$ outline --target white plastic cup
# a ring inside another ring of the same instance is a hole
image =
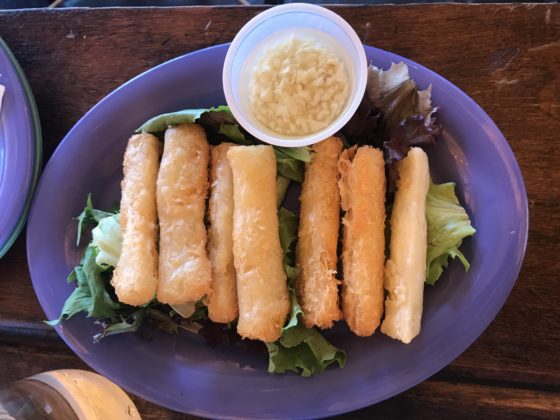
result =
[[[363,46],[357,34],[347,22],[334,12],[320,6],[301,3],[293,3],[274,7],[259,14],[249,21],[239,32],[234,39],[226,55],[223,72],[223,87],[227,103],[239,124],[256,138],[270,144],[286,147],[298,147],[314,144],[327,138],[339,131],[348,121],[356,111],[363,97],[367,81],[367,60]],[[341,113],[331,124],[317,132],[300,136],[283,135],[271,130],[258,121],[250,108],[248,90],[252,70],[266,49],[295,35],[300,35],[306,39],[310,39],[327,46],[344,62],[349,78],[349,95]]]
[[[93,372],[71,369],[65,369],[46,372],[5,385],[0,390],[0,419],[13,420],[55,419],[66,420],[141,420],[140,414],[132,401],[124,391],[107,379]]]

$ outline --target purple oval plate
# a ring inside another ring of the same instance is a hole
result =
[[[466,274],[455,260],[435,287],[427,287],[422,332],[409,346],[378,334],[366,339],[354,337],[342,324],[327,333],[329,339],[349,353],[345,369],[330,368],[324,374],[311,378],[302,378],[293,374],[273,375],[266,373],[267,359],[265,355],[248,354],[239,348],[226,346],[210,349],[199,336],[187,333],[177,336],[154,332],[150,341],[136,335],[110,337],[95,345],[91,340],[96,328],[92,321],[80,316],[57,327],[58,333],[75,352],[94,369],[136,395],[175,410],[212,418],[305,418],[335,415],[382,401],[415,385],[441,369],[462,353],[488,326],[505,302],[514,284],[524,256],[528,223],[527,199],[519,168],[506,140],[487,114],[465,94],[449,82],[426,68],[394,54],[366,46],[367,58],[384,69],[392,62],[405,61],[420,87],[433,86],[433,102],[442,107],[440,114],[445,131],[438,145],[429,154],[433,176],[436,182],[457,181],[458,195],[468,208],[477,231],[476,236],[465,241],[464,251],[473,266]],[[56,318],[74,286],[66,283],[66,276],[79,261],[81,252],[75,245],[76,222],[72,219],[83,209],[88,193],[92,193],[95,207],[108,208],[119,201],[122,158],[127,140],[135,128],[154,115],[186,108],[202,108],[225,103],[220,80],[227,45],[220,45],[192,53],[163,64],[131,80],[106,97],[80,120],[61,143],[48,164],[39,185],[29,220],[27,241],[28,261],[35,291],[48,319]]]
[[[18,236],[24,226],[38,176],[41,162],[42,145],[40,123],[33,96],[24,74],[19,65],[4,41],[0,37],[0,83],[5,87],[5,91],[0,108],[0,258],[6,253]]]

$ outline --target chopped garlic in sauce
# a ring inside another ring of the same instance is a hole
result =
[[[349,90],[349,82],[344,63],[329,48],[308,40],[295,38],[267,49],[252,73],[249,86],[249,102],[253,112],[258,121],[271,130],[284,135],[306,135],[322,130],[335,120],[346,104]]]

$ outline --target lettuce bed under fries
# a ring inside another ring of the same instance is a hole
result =
[[[153,300],[142,307],[133,307],[119,302],[110,283],[113,271],[120,256],[122,239],[118,210],[106,212],[94,208],[89,196],[86,206],[78,218],[77,244],[91,228],[91,239],[78,266],[68,275],[68,282],[76,282],[76,287],[65,303],[59,318],[48,322],[51,326],[82,312],[95,319],[100,331],[93,338],[95,342],[111,335],[138,331],[145,323],[174,334],[184,330],[204,336],[209,344],[214,345],[226,339],[232,343],[242,341],[235,331],[235,323],[217,324],[210,322],[203,301],[175,308]],[[436,108],[431,107],[430,90],[420,91],[408,76],[408,69],[401,63],[384,72],[374,67],[369,68],[368,90],[359,109],[340,134],[347,146],[369,144],[383,148],[387,166],[389,186],[389,207],[397,175],[393,168],[395,162],[405,157],[411,146],[435,145],[435,138],[442,128],[436,124]],[[272,343],[265,343],[269,358],[268,372],[280,373],[292,371],[306,377],[322,372],[334,362],[342,368],[346,362],[346,352],[330,344],[318,329],[305,327],[301,319],[303,313],[292,284],[299,272],[295,265],[295,247],[297,240],[298,216],[281,206],[290,183],[303,181],[305,164],[313,159],[310,147],[290,148],[274,147],[277,165],[277,196],[280,240],[284,255],[284,268],[288,277],[291,306],[290,316],[283,329],[280,339]],[[475,233],[467,214],[455,195],[453,183],[437,185],[432,183],[427,196],[426,215],[428,230],[428,242],[426,282],[432,285],[438,280],[451,258],[458,257],[467,270],[470,264],[459,249],[463,239]],[[241,145],[251,145],[261,143],[241,129],[226,106],[216,108],[188,110],[158,116],[146,122],[136,131],[151,133],[161,137],[167,127],[183,123],[198,123],[206,130],[209,142],[215,144],[228,140]]]

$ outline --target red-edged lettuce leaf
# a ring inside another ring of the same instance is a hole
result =
[[[436,110],[431,103],[431,86],[421,92],[414,81],[409,77],[408,68],[404,63],[397,64],[393,63],[389,69],[384,71],[372,65],[368,69],[368,83],[366,94],[357,111],[341,131],[349,145],[356,145],[368,144],[377,147],[383,147],[389,173],[394,178],[395,172],[392,166],[395,162],[405,157],[412,146],[423,146],[434,145],[436,136],[441,132],[441,126],[436,123]]]
[[[355,113],[341,131],[348,143],[352,145],[362,145],[367,144],[381,147],[382,143],[382,139],[377,134],[377,128],[382,115],[381,110],[374,105],[367,95],[364,96]]]
[[[414,115],[408,117],[399,124],[392,132],[389,140],[383,143],[384,154],[388,171],[388,186],[390,191],[396,190],[396,182],[399,178],[394,164],[405,157],[411,147],[433,146],[436,142],[436,136],[440,134],[442,130],[442,126],[435,124],[435,119],[431,117],[427,119],[421,115]]]

